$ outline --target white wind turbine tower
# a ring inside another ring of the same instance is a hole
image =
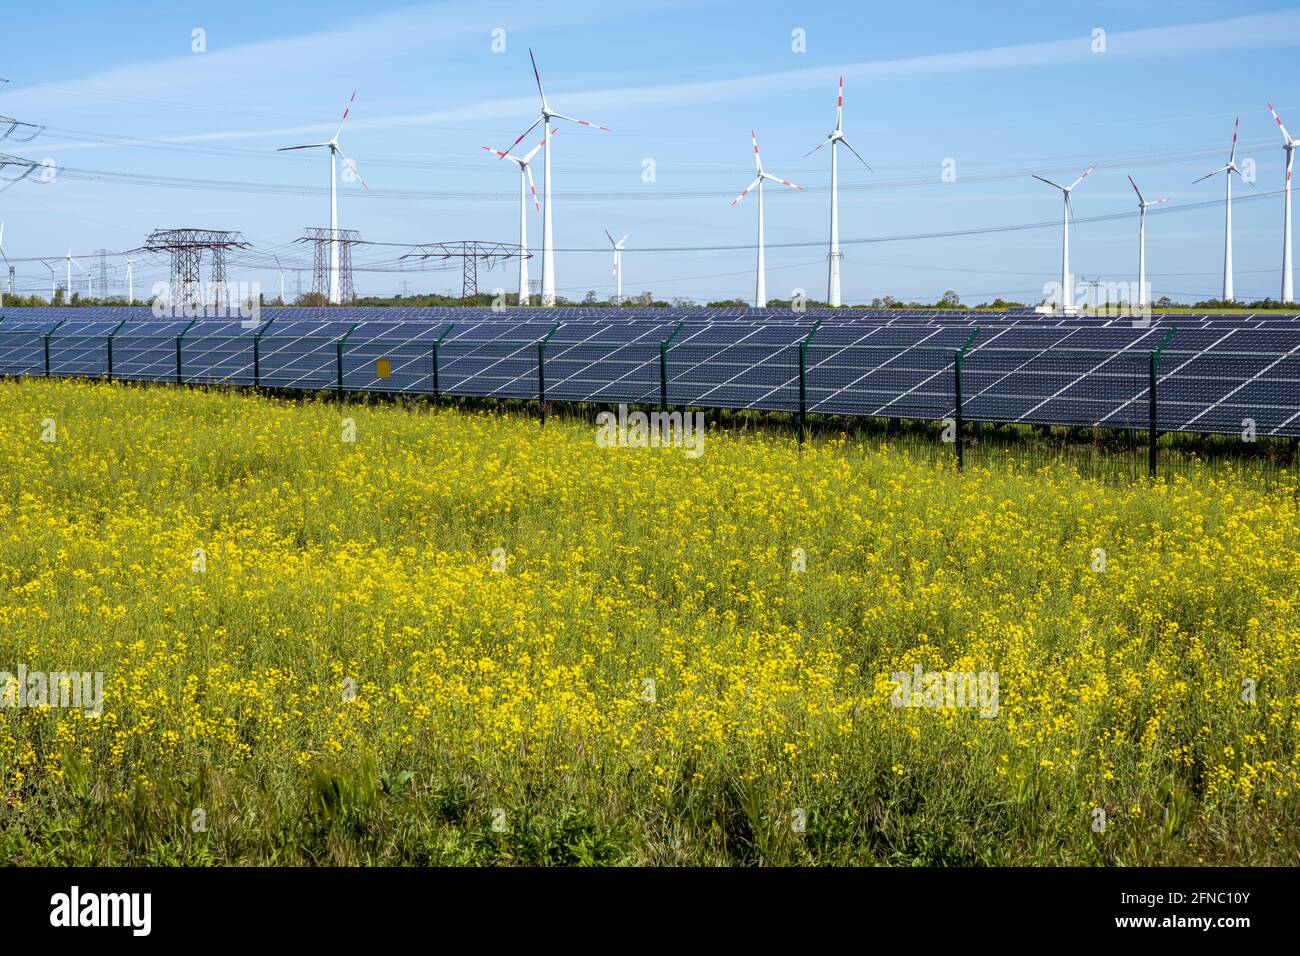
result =
[[[555,303],[555,283],[553,253],[552,195],[551,190],[552,174],[551,151],[551,118],[560,119],[608,132],[608,128],[556,112],[551,109],[545,96],[535,58],[530,48],[529,52],[541,101],[541,114],[501,155],[507,154],[539,124],[543,124],[543,137],[545,165],[544,176],[542,264],[542,307],[552,307]]]
[[[842,132],[843,80],[840,76],[835,128],[822,143],[806,154],[805,159],[828,144],[831,144],[831,206],[829,268],[827,301],[831,307],[841,306],[840,277],[839,225],[838,218],[838,164],[836,147],[841,144],[851,152],[870,172],[871,168],[847,141]]]
[[[1146,201],[1130,175],[1129,180],[1138,197],[1140,214],[1139,223],[1139,257],[1138,280],[1138,300],[1137,305],[1141,307],[1147,304],[1145,261],[1145,214],[1148,207],[1165,203],[1168,199],[1164,198],[1152,201]]]
[[[1072,295],[1072,276],[1070,272],[1069,250],[1070,222],[1072,211],[1071,192],[1096,168],[1095,164],[1086,170],[1069,186],[1062,186],[1037,174],[1033,177],[1062,191],[1064,200],[1062,271],[1061,285],[1062,289],[1062,312],[1069,312],[1074,310]]]
[[[122,257],[126,263],[127,271],[127,304],[130,305],[134,301],[133,296],[133,263],[135,262],[123,253],[117,253]]]
[[[1220,173],[1224,173],[1226,182],[1224,268],[1222,301],[1230,301],[1234,300],[1232,249],[1232,215],[1231,211],[1232,189],[1232,173],[1236,172],[1242,178],[1243,182],[1247,181],[1241,171],[1235,164],[1235,155],[1238,135],[1239,117],[1235,120],[1232,146],[1228,163],[1196,180],[1194,184],[1210,178]]]
[[[765,265],[764,226],[764,206],[763,183],[768,180],[797,189],[803,188],[773,175],[763,169],[756,139],[756,132],[751,131],[757,176],[730,205],[734,206],[756,187],[758,188],[758,229],[756,289],[755,308],[766,308]]]
[[[0,258],[3,258],[6,266],[10,264],[4,252],[3,249],[4,222],[0,220]],[[3,306],[3,286],[0,286],[0,306]]]
[[[87,293],[87,299],[93,298],[93,291],[92,284],[93,278],[91,272],[74,259],[69,260],[74,264],[85,274],[87,283],[86,291]],[[70,249],[69,254],[70,257]]]
[[[527,249],[527,195],[530,190],[534,205],[540,211],[535,187],[531,174],[530,163],[535,157],[537,153],[557,131],[550,131],[537,145],[522,157],[518,157],[506,151],[500,151],[488,146],[481,147],[501,158],[512,160],[520,169],[520,195],[519,218],[520,236],[519,243],[521,252],[519,270],[518,306],[530,306],[529,277]]]
[[[622,300],[622,280],[621,257],[628,235],[626,234],[616,242],[606,229],[605,233],[609,239],[613,248],[613,277],[616,282],[615,304],[621,306]]]
[[[1286,165],[1286,172],[1284,198],[1284,227],[1281,300],[1285,303],[1293,301],[1292,246],[1291,177],[1294,152],[1300,143],[1292,139],[1270,103],[1269,109],[1275,120],[1283,137]]]
[[[329,290],[328,299],[331,304],[337,304],[341,301],[339,287],[339,256],[337,234],[338,226],[337,203],[337,171],[335,159],[336,155],[342,158],[349,171],[368,191],[368,185],[357,171],[356,164],[344,154],[338,144],[338,137],[347,118],[356,95],[354,91],[333,136],[327,142],[280,148],[276,151],[287,151],[316,148],[328,148],[330,164],[330,227]]]

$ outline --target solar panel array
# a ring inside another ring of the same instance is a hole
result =
[[[530,309],[263,309],[257,319],[156,318],[147,307],[13,308],[0,318],[0,375],[71,376],[315,390],[534,399],[554,401],[667,404],[932,420],[951,418],[956,412],[956,357],[962,349],[962,407],[965,420],[1140,429],[1149,426],[1152,355],[1156,350],[1156,422],[1160,430],[1240,434],[1250,425],[1258,434],[1300,436],[1300,316],[1280,313],[1173,315],[1105,318],[963,311],[592,308]]]

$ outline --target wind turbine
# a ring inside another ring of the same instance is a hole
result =
[[[763,169],[756,139],[756,132],[751,131],[757,176],[730,205],[734,206],[756,187],[758,188],[758,238],[757,251],[756,308],[766,308],[765,270],[763,181],[768,180],[797,189],[804,188],[772,175]]]
[[[1270,103],[1268,108],[1276,121],[1283,138],[1286,163],[1286,174],[1284,196],[1284,226],[1281,299],[1284,303],[1293,301],[1292,246],[1291,178],[1294,151],[1299,143],[1291,137]]]
[[[1035,173],[1033,177],[1062,191],[1064,200],[1062,269],[1062,312],[1073,311],[1072,292],[1072,277],[1070,271],[1069,253],[1070,221],[1072,211],[1071,192],[1096,168],[1095,164],[1086,170],[1069,186],[1062,186]]]
[[[1145,257],[1145,214],[1148,207],[1165,203],[1169,199],[1163,198],[1152,201],[1146,201],[1130,175],[1129,180],[1138,197],[1140,214],[1139,231],[1138,307],[1146,305]]]
[[[1232,250],[1232,215],[1231,211],[1232,189],[1232,173],[1236,172],[1242,178],[1243,182],[1247,181],[1235,163],[1235,157],[1238,134],[1239,116],[1235,119],[1232,146],[1228,163],[1198,179],[1193,184],[1206,180],[1220,173],[1225,173],[1226,189],[1225,218],[1225,242],[1223,288],[1222,297],[1223,301],[1230,301],[1234,300]]]
[[[87,283],[87,299],[93,299],[92,276],[91,272],[74,259],[71,259],[69,249],[69,259],[74,264],[86,275]]]
[[[542,307],[552,307],[555,303],[555,285],[553,253],[552,197],[551,193],[552,171],[550,138],[551,138],[551,118],[560,119],[607,132],[608,128],[556,112],[551,109],[545,96],[535,58],[530,48],[529,52],[541,101],[541,114],[501,155],[507,154],[540,123],[544,128],[543,140],[545,151],[542,263]]]
[[[522,157],[518,157],[508,152],[496,150],[488,146],[481,147],[501,158],[509,159],[520,168],[520,201],[519,212],[520,238],[519,243],[521,251],[519,273],[518,306],[530,306],[530,295],[528,285],[527,226],[527,190],[531,190],[534,206],[540,210],[529,164],[538,152],[557,131],[551,131],[536,146]]]
[[[329,301],[332,305],[341,302],[339,288],[339,258],[338,243],[337,188],[336,183],[337,173],[335,156],[341,157],[349,171],[368,191],[368,185],[358,172],[355,163],[344,154],[338,144],[338,137],[347,118],[356,95],[354,90],[333,136],[327,142],[280,148],[276,151],[287,151],[317,148],[328,148],[330,161],[330,234],[329,283]]]
[[[9,262],[3,250],[4,221],[0,221],[0,258],[3,258],[7,267]],[[3,287],[0,287],[0,306],[3,306]]]
[[[117,253],[123,258],[126,263],[127,269],[127,305],[131,305],[134,301],[133,296],[133,267],[134,261],[123,253]]]
[[[57,273],[55,267],[51,265],[46,260],[40,260],[51,272],[51,293],[50,302],[53,306],[56,292],[56,277]]]
[[[616,289],[615,304],[621,306],[622,298],[622,280],[621,257],[628,234],[624,236],[616,242],[606,229],[605,233],[609,239],[613,248],[613,277],[616,281]]]
[[[870,172],[871,168],[847,141],[842,132],[843,78],[840,76],[835,128],[824,141],[806,154],[804,158],[811,155],[828,144],[831,146],[831,206],[829,268],[827,301],[830,306],[837,307],[841,305],[840,283],[840,265],[838,207],[838,164],[836,147],[841,144],[848,149]]]
[[[279,273],[280,295],[279,300],[281,305],[285,304],[284,294],[285,296],[284,281],[285,273],[278,257],[278,255],[273,254],[273,258],[276,262]]]

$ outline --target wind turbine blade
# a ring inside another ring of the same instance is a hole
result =
[[[1286,144],[1290,145],[1293,141],[1278,115],[1269,102],[1268,108],[1277,124]]]
[[[1230,168],[1226,166],[1225,167],[1221,167],[1199,178],[1192,183],[1195,184],[1210,178]]]
[[[546,143],[548,137],[544,137],[539,143],[523,157],[523,162],[528,163],[535,157],[537,153]],[[558,132],[558,128],[553,128],[550,133],[550,139]]]
[[[525,164],[522,167],[528,179],[530,191],[532,196],[536,211],[540,212],[540,204],[538,201],[537,194],[531,173],[531,167]]]
[[[506,158],[507,153],[497,150],[492,147],[484,145],[480,148],[495,154],[500,158]]]
[[[766,179],[796,189],[802,190],[804,188],[789,181],[780,178],[767,172],[763,172],[760,178]]]
[[[343,160],[346,167],[368,192],[368,185],[364,179],[360,175],[355,162],[345,155],[342,150],[335,147],[336,151]]]
[[[604,231],[610,242],[612,246],[617,247],[616,243],[612,236],[607,229]]]
[[[623,245],[626,241],[630,234],[626,234],[618,241],[617,245],[619,249],[623,249]]]
[[[344,111],[341,119],[331,140],[337,140],[339,134],[349,114],[351,105],[355,101],[356,91],[353,92]]]
[[[753,144],[753,148],[756,167],[757,172],[759,173],[761,179],[762,169],[760,156],[756,138],[756,132],[751,129],[751,136]]]
[[[810,151],[804,154],[802,158],[807,158],[831,142],[831,138],[828,138],[820,143]]]
[[[536,83],[538,87],[541,100],[544,107],[546,104],[546,99],[540,78],[540,74],[531,47],[529,49],[530,60],[533,66]]]
[[[866,162],[848,142],[847,140],[841,137],[840,141],[869,171],[873,171],[870,166]]]
[[[837,99],[837,106],[835,130],[840,132],[841,128],[843,99],[843,77],[840,75]]]
[[[1152,206],[1166,203],[1170,200],[1167,198],[1162,198],[1145,204],[1148,206]]]
[[[599,124],[580,119],[574,118],[563,114],[553,113],[552,115],[556,118],[564,120],[603,131],[611,131],[610,129]]]
[[[279,148],[275,151],[287,151],[304,149],[328,147],[329,143],[318,143],[316,144],[309,144],[290,147]]]
[[[1050,185],[1056,188],[1064,191],[1066,188],[1050,180],[1036,174],[1032,174],[1034,178]]]
[[[1138,197],[1140,205],[1147,205],[1144,200],[1140,191],[1136,185],[1131,175],[1128,178]]]
[[[1239,168],[1234,165],[1230,169],[1228,175],[1230,176],[1232,172],[1236,172],[1239,178],[1245,183],[1257,191],[1258,187],[1250,180],[1246,178]]]
[[[519,135],[515,141],[507,148],[505,152],[509,152],[520,142],[534,129],[543,122],[544,117],[540,116],[534,122]],[[505,153],[500,154],[504,157]]]
[[[760,175],[744,189],[739,196],[730,203],[731,207],[735,205],[744,198],[752,190],[761,183],[763,176]]]
[[[1087,178],[1092,171],[1096,168],[1095,164],[1085,171],[1073,182],[1069,188],[1071,190],[1079,185],[1083,180]]]

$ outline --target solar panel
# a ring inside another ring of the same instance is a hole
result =
[[[158,320],[148,308],[90,307],[10,310],[0,321],[0,374],[33,376],[49,375],[101,377],[111,375],[135,380],[238,384],[297,389],[358,391],[536,399],[544,383],[549,400],[687,404],[705,407],[799,410],[800,343],[807,340],[804,391],[808,411],[935,420],[954,414],[954,356],[965,344],[963,404],[967,420],[1143,428],[1148,423],[1151,351],[1168,339],[1158,366],[1158,423],[1165,430],[1237,433],[1249,424],[1261,434],[1300,435],[1300,321],[1292,314],[1157,316],[1135,326],[1130,319],[928,310],[630,309],[266,309],[256,323],[227,320]]]

